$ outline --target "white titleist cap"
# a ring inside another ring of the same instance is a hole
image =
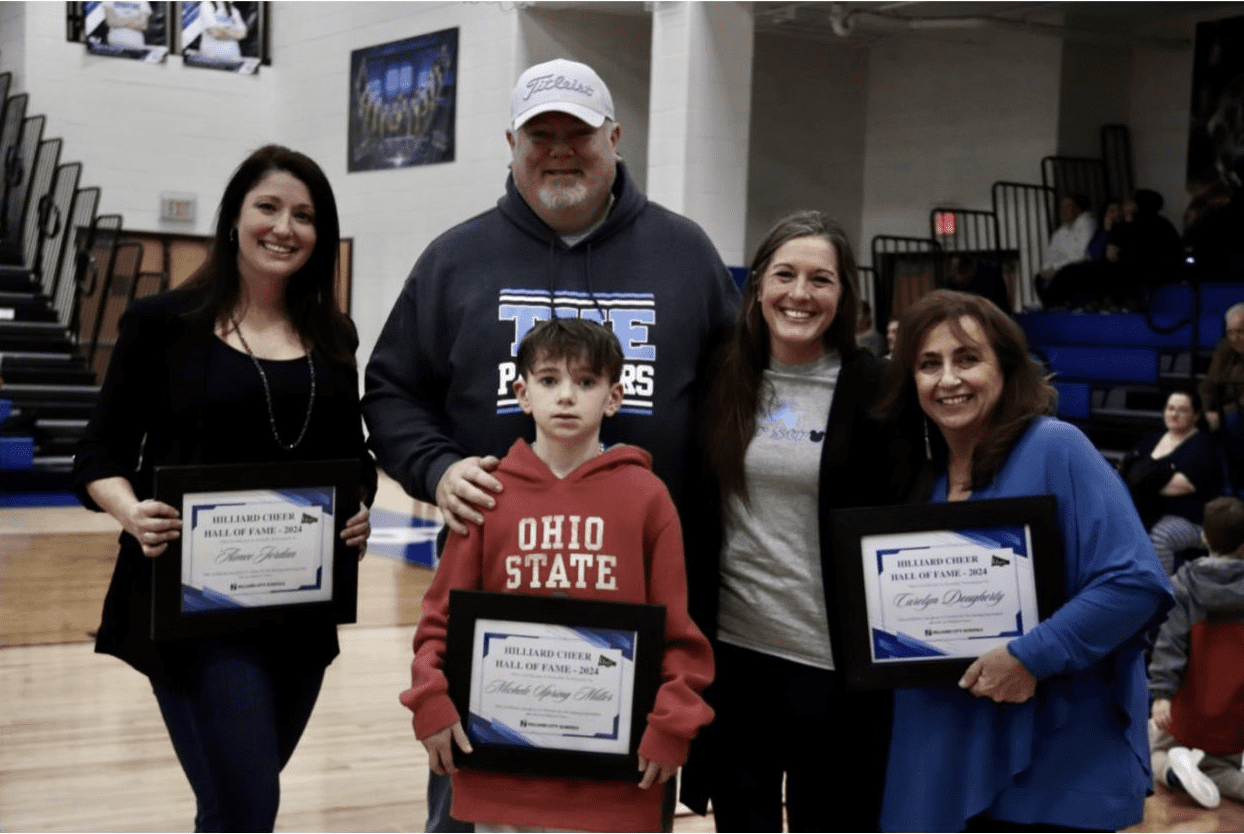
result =
[[[584,64],[564,59],[556,59],[527,68],[519,78],[511,95],[512,128],[516,130],[533,117],[546,112],[563,112],[578,118],[594,128],[600,127],[606,119],[614,119],[614,108],[611,95],[605,84],[592,68]]]

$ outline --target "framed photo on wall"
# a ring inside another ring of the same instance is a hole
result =
[[[353,172],[405,167],[454,161],[455,146],[456,74],[458,48],[458,29],[454,28],[354,51],[351,55],[348,130],[348,171]]]
[[[164,62],[169,50],[170,35],[169,16],[169,2],[124,2],[120,0],[89,0],[81,6],[83,40],[90,54],[154,63]]]
[[[228,0],[202,0],[202,2],[179,2],[179,43],[184,65],[248,75],[257,73],[260,65],[268,62],[267,53],[269,20],[267,2],[232,2]]]

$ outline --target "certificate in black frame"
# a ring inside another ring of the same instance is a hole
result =
[[[1063,602],[1065,569],[1062,539],[1057,523],[1057,500],[1050,495],[943,503],[842,509],[830,511],[835,561],[837,615],[832,626],[840,629],[843,671],[848,688],[860,690],[936,685],[955,685],[976,657],[933,655],[905,660],[873,661],[874,626],[868,615],[863,538],[876,535],[958,533],[972,535],[974,531],[993,531],[1004,527],[1025,529],[1032,548],[1032,577],[1038,621],[1048,619]]]
[[[166,551],[153,560],[151,632],[155,641],[229,633],[260,625],[287,622],[294,618],[318,616],[340,623],[355,622],[357,615],[358,553],[339,538],[347,520],[360,510],[360,463],[357,459],[252,464],[157,466],[154,474],[153,497],[181,510],[186,494],[229,492],[248,493],[264,490],[333,490],[332,596],[329,600],[193,611],[184,610],[182,576],[182,547],[191,525],[184,518],[182,536],[170,542]]]
[[[575,777],[612,781],[639,781],[637,750],[660,684],[664,644],[665,607],[658,605],[591,600],[559,596],[539,596],[456,589],[450,591],[449,616],[444,669],[448,680],[450,696],[472,741],[473,752],[468,755],[454,745],[454,765],[490,771],[569,778]],[[470,728],[469,691],[473,668],[478,659],[474,651],[476,624],[480,620],[500,620],[636,633],[636,647],[629,743],[625,755],[546,747],[532,747],[490,743],[473,734]]]

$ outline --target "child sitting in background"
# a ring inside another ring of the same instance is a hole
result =
[[[1211,555],[1183,565],[1172,579],[1176,603],[1160,630],[1149,667],[1150,689],[1153,701],[1149,731],[1154,778],[1186,791],[1200,804],[1210,809],[1218,806],[1222,794],[1244,801],[1244,772],[1240,772],[1244,739],[1244,618],[1244,502],[1235,497],[1220,497],[1205,504],[1202,535]]]
[[[453,774],[453,818],[475,822],[477,831],[498,830],[495,826],[535,826],[554,830],[659,831],[663,790],[655,785],[666,782],[686,760],[691,739],[714,715],[700,695],[714,675],[711,645],[688,616],[683,544],[677,513],[664,485],[652,472],[650,455],[637,447],[620,445],[604,450],[599,438],[602,419],[617,412],[623,398],[621,345],[610,329],[584,319],[553,319],[534,326],[520,345],[514,389],[521,408],[533,416],[536,428],[534,445],[518,439],[493,473],[505,488],[495,507],[465,536],[450,533],[434,581],[423,601],[423,613],[415,638],[411,688],[401,695],[402,703],[412,710],[415,733],[427,749],[432,771]],[[634,784],[455,769],[452,746],[472,752],[462,721],[449,696],[443,664],[451,588],[654,604],[666,607],[661,684],[638,749],[639,769]]]

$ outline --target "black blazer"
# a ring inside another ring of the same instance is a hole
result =
[[[362,489],[366,503],[374,496],[377,477],[374,462],[365,447],[358,398],[357,369],[331,365],[316,358],[317,395],[306,437],[292,453],[281,450],[268,432],[239,432],[236,423],[209,419],[204,413],[211,351],[221,349],[210,322],[186,318],[193,301],[187,293],[176,291],[136,300],[124,315],[98,402],[75,456],[74,488],[85,507],[100,510],[85,489],[89,482],[115,476],[128,477],[139,500],[151,497],[153,471],[156,465],[228,462],[259,462],[356,457],[362,462]],[[193,650],[190,640],[156,644],[150,640],[151,562],[133,537],[122,531],[118,558],[105,602],[95,650],[117,656],[148,675],[172,676]],[[273,642],[292,641],[289,651],[328,662],[338,651],[334,624],[302,625],[297,635],[293,624],[281,624],[245,638]],[[221,447],[229,449],[228,461],[217,456]],[[266,409],[261,399],[255,408]]]

